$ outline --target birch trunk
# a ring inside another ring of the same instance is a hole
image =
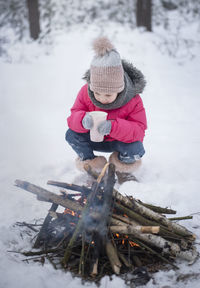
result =
[[[189,261],[193,261],[197,258],[198,254],[191,250],[185,251],[188,253],[184,253],[186,252],[181,250],[178,244],[174,243],[163,238],[159,236],[151,234],[144,234],[140,232],[132,226],[128,225],[123,225],[125,226],[111,226],[109,230],[113,233],[119,233],[123,234],[134,235],[134,237],[139,239],[147,243],[156,247],[161,248],[164,253],[170,254],[176,257],[176,256],[186,260]]]

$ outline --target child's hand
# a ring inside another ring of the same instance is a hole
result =
[[[98,129],[97,127],[99,133],[102,135],[108,135],[110,133],[112,124],[110,120],[106,120],[102,122],[101,122],[98,127]]]
[[[92,116],[88,113],[87,112],[82,121],[83,128],[84,127],[86,129],[91,129],[93,126],[93,121]]]

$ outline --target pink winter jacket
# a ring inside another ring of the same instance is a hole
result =
[[[82,120],[87,112],[94,111],[104,111],[108,113],[107,120],[111,120],[112,126],[110,134],[104,137],[104,141],[113,141],[115,140],[127,143],[138,141],[142,142],[147,128],[147,124],[145,111],[141,97],[138,94],[134,97],[125,105],[119,108],[111,110],[105,110],[98,107],[94,105],[90,98],[88,94],[88,84],[85,84],[81,89],[79,93],[71,110],[71,115],[67,119],[68,125],[70,129],[76,132],[81,133],[85,133],[89,131],[85,129],[82,125]]]

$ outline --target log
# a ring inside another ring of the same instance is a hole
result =
[[[142,265],[142,263],[140,259],[137,255],[133,255],[132,258],[132,259],[134,263],[137,267],[141,267]]]
[[[155,212],[148,208],[143,206],[139,202],[134,199],[132,200],[134,212],[135,211],[153,220],[162,224],[179,235],[184,236],[192,236],[193,238],[193,233],[189,231],[184,227],[178,224],[174,223],[169,220],[164,216],[160,214]]]
[[[120,269],[122,265],[118,257],[116,248],[113,245],[110,241],[107,241],[106,245],[106,249],[107,255],[109,259],[113,272],[118,275],[120,273]]]
[[[62,197],[55,194],[45,189],[30,183],[26,181],[16,180],[15,183],[16,186],[21,188],[25,190],[34,194],[43,199],[42,201],[44,201],[54,203],[62,206],[69,209],[73,210],[77,212],[81,212],[83,209],[83,208],[80,204],[75,201],[74,201],[67,199],[63,199]]]
[[[160,231],[160,226],[144,226],[138,225],[138,223],[134,221],[129,219],[129,218],[121,216],[122,215],[113,214],[112,217],[111,224],[118,225],[124,225],[124,223],[134,226],[136,229],[142,233],[147,233],[158,234]],[[118,220],[118,221],[116,220],[117,218]]]
[[[93,266],[91,274],[89,274],[93,277],[97,277],[96,276],[98,273],[98,260],[99,262],[98,258],[97,258]]]
[[[174,243],[163,238],[159,236],[151,234],[144,234],[138,231],[133,226],[129,225],[125,225],[123,226],[110,226],[110,231],[113,233],[126,234],[130,235],[134,235],[134,237],[139,239],[151,245],[162,249],[163,252],[169,254],[173,255],[176,257],[177,256],[188,261],[193,261],[197,258],[198,254],[190,250],[186,251],[181,251],[181,250],[178,244]]]
[[[159,223],[148,219],[130,209],[118,203],[115,203],[115,207],[120,213],[125,214],[135,221],[142,225],[147,226],[160,226],[160,230],[159,234],[165,237],[169,237],[180,241],[184,238],[183,237],[173,232],[175,231],[170,231],[167,227],[162,225]],[[126,218],[128,217],[123,217]],[[194,239],[193,237],[192,240]]]
[[[119,257],[126,267],[134,269],[133,268],[133,267],[131,263],[129,263],[124,255],[118,251],[118,255]]]
[[[140,200],[138,200],[140,204],[154,211],[155,212],[162,214],[176,214],[177,212],[175,210],[167,208],[162,208],[164,207],[157,206],[150,204],[145,203]]]
[[[74,184],[70,184],[62,182],[54,181],[50,180],[46,183],[49,185],[55,186],[67,189],[74,191],[80,192],[87,196],[91,191],[91,189],[86,187],[86,186],[83,185],[81,186]]]
[[[143,226],[139,225],[135,222],[134,221],[130,221],[128,224],[132,226],[139,232],[143,233],[147,233],[158,234],[160,230],[160,226]],[[111,225],[116,226],[114,225],[122,226],[125,224],[122,221],[114,219],[113,217],[111,220]],[[120,227],[119,228],[120,230]]]
[[[169,264],[175,269],[179,269],[178,266],[177,266],[172,263],[167,259],[164,257],[159,253],[153,250],[153,249],[146,245],[142,242],[137,239],[134,239],[130,238],[130,239],[138,244],[142,249],[146,249],[148,251],[153,255],[155,255],[163,261]]]
[[[110,231],[113,233],[125,234],[130,235],[134,235],[134,237],[146,242],[152,245],[163,249],[163,252],[168,253],[173,252],[175,256],[176,254],[180,252],[180,246],[167,240],[159,236],[150,234],[144,234],[140,232],[134,227],[130,225],[122,225],[120,226],[110,226]]]
[[[126,206],[132,209],[133,211],[139,215],[145,216],[146,217],[157,222],[158,222],[169,229],[170,230],[181,236],[191,237],[192,238],[194,237],[193,233],[189,231],[184,227],[178,224],[174,223],[169,220],[164,216],[160,214],[155,212],[148,208],[142,205],[137,201],[134,199],[130,200],[129,198],[122,195],[116,190],[114,188],[113,193],[113,194],[116,198],[118,200]]]
[[[50,222],[52,218],[51,216],[51,212],[55,212],[58,207],[58,205],[54,203],[53,203],[45,219],[38,235],[34,244],[33,248],[39,248],[41,244],[41,242],[45,237],[47,233],[46,231]]]

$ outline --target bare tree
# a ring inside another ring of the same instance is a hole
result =
[[[137,21],[137,25],[138,27],[142,26],[146,27],[147,31],[152,31],[152,0],[137,0],[136,15]]]
[[[40,29],[39,17],[39,13],[38,0],[27,0],[27,2],[29,18],[30,36],[35,40],[39,37]]]

